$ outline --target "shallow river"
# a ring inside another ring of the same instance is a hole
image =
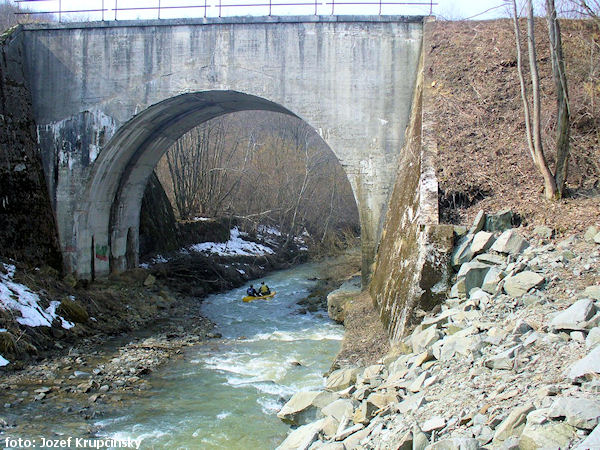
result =
[[[95,424],[102,426],[102,436],[116,438],[143,438],[142,448],[197,449],[274,449],[285,437],[289,430],[275,415],[289,396],[296,391],[322,386],[324,380],[322,376],[329,368],[340,347],[344,329],[329,320],[325,313],[298,314],[299,307],[296,302],[306,296],[314,282],[308,280],[318,275],[318,266],[309,264],[269,275],[263,280],[278,293],[272,300],[242,303],[245,287],[207,298],[203,305],[204,314],[217,324],[217,329],[224,337],[220,340],[190,348],[184,358],[157,371],[151,378],[153,388],[151,395],[142,397],[126,410],[104,418]]]

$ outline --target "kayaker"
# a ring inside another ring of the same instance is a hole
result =
[[[256,290],[253,286],[254,285],[250,285],[246,292],[248,296],[255,297],[259,296],[258,292]]]
[[[262,284],[261,285],[259,289],[259,294],[262,296],[268,295],[271,293],[270,288],[266,285],[264,281],[260,283]]]

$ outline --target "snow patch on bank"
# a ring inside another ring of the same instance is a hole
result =
[[[217,254],[221,256],[263,256],[267,254],[273,254],[274,250],[270,247],[243,239],[242,234],[236,226],[230,233],[230,238],[227,242],[223,243],[208,242],[196,244],[188,248],[192,251]]]
[[[2,263],[2,267],[5,273],[0,273],[0,308],[6,310],[19,312],[22,317],[16,317],[16,321],[22,325],[34,327],[41,326],[45,326],[50,327],[52,323],[55,319],[59,319],[63,328],[67,329],[71,328],[75,325],[59,316],[56,311],[61,302],[57,301],[51,301],[49,306],[45,309],[39,304],[41,299],[38,295],[30,290],[27,286],[13,281],[14,274],[16,269],[14,265],[6,264]]]

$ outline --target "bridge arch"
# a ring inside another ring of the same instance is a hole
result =
[[[118,272],[137,266],[139,253],[139,217],[142,199],[147,180],[163,155],[179,138],[191,129],[207,121],[226,114],[250,110],[260,110],[280,113],[299,117],[290,110],[270,100],[241,92],[226,90],[182,94],[162,101],[141,112],[118,129],[97,158],[78,209],[75,234],[77,245],[76,273],[81,277],[101,276],[111,272]]]

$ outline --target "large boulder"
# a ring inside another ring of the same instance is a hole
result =
[[[515,231],[511,229],[503,232],[500,236],[494,243],[491,248],[491,250],[500,253],[514,255],[518,255],[529,246],[528,242]]]
[[[318,391],[303,391],[295,393],[292,397],[283,407],[277,415],[283,422],[296,426],[306,424],[322,417],[321,409],[337,399],[337,395],[330,392]]]
[[[585,330],[590,327],[589,321],[596,313],[596,308],[593,301],[590,299],[580,299],[568,308],[557,315],[553,318],[550,324],[551,328],[558,330]]]
[[[321,409],[321,411],[324,416],[330,416],[334,418],[339,422],[341,422],[343,417],[351,418],[354,410],[354,406],[351,400],[347,399],[338,399]]]
[[[600,449],[600,425],[598,425],[587,437],[584,441],[579,444],[574,450],[579,450]]]
[[[525,271],[506,278],[504,284],[504,289],[507,294],[512,297],[518,297],[527,293],[530,289],[538,287],[545,281],[544,277],[532,271]]]

